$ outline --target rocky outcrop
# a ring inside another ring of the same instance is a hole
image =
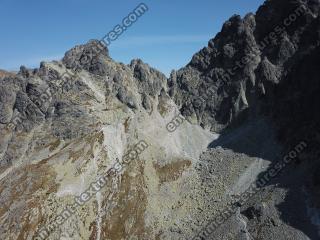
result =
[[[208,46],[193,56],[191,62],[184,68],[172,73],[170,80],[170,93],[180,107],[183,114],[191,119],[195,119],[202,126],[215,131],[223,129],[231,123],[245,117],[249,117],[263,112],[274,113],[278,120],[274,107],[285,108],[284,101],[279,99],[291,91],[279,91],[278,89],[286,89],[290,85],[287,79],[292,79],[288,75],[295,70],[310,72],[297,67],[299,60],[313,58],[306,56],[311,53],[315,55],[319,46],[319,4],[315,1],[281,1],[281,3],[274,1],[268,1],[260,8],[255,15],[251,14],[246,15],[242,20],[240,16],[234,16],[227,21],[214,39],[210,40]],[[302,81],[304,86],[315,87],[312,79],[306,78]],[[302,84],[297,81],[289,80],[295,84]],[[309,95],[307,90],[300,95]],[[317,73],[310,69],[315,77]],[[315,30],[311,34],[310,29]],[[277,90],[278,96],[274,95]]]
[[[313,0],[283,1],[271,0],[265,2],[255,14],[249,14],[242,18],[236,15],[228,20],[214,39],[210,40],[207,46],[193,56],[189,64],[180,70],[173,71],[169,79],[163,74],[137,58],[127,65],[115,62],[109,55],[108,49],[99,41],[93,40],[68,50],[61,61],[42,62],[37,70],[22,67],[17,74],[0,73],[0,233],[1,239],[88,239],[92,240],[111,239],[190,239],[197,236],[203,239],[319,239],[319,143],[319,67],[319,1]],[[279,160],[292,155],[291,163],[282,171],[266,181],[265,177]],[[234,210],[214,229],[205,229],[225,208]],[[242,195],[255,184],[261,183],[261,178],[267,182],[246,201],[240,201]],[[58,224],[58,215],[71,206],[75,207],[70,218]],[[90,189],[85,198],[91,198],[81,205],[75,204],[74,198],[85,193]],[[292,147],[303,141],[304,148],[298,152],[292,152]],[[119,169],[119,163],[124,164],[118,174],[105,175],[113,168]],[[133,150],[136,158],[129,160]]]
[[[89,44],[77,46],[72,49],[66,53],[62,61],[66,66],[68,68],[77,71],[82,69],[86,70],[91,73],[99,75],[106,75],[106,69],[104,68],[103,59],[108,58],[108,50],[100,41],[93,40],[88,43]]]
[[[256,121],[262,116],[269,118],[270,123],[275,126],[277,138],[284,148],[290,151],[294,145],[303,140],[308,143],[308,150],[296,160],[297,167],[288,169],[285,176],[279,177],[269,185],[277,184],[289,190],[284,198],[281,187],[273,189],[268,186],[262,191],[269,191],[268,196],[260,192],[250,203],[243,207],[243,214],[247,216],[249,211],[248,229],[254,239],[289,239],[318,239],[317,234],[318,223],[314,229],[309,217],[317,218],[319,211],[314,209],[312,215],[304,200],[306,190],[310,195],[318,196],[318,191],[315,187],[311,176],[316,175],[319,168],[319,114],[316,109],[320,101],[317,93],[320,87],[318,66],[320,41],[319,6],[319,1],[267,1],[258,10],[256,14],[248,14],[243,19],[239,16],[233,16],[224,24],[220,33],[213,39],[209,41],[208,46],[193,56],[191,62],[185,67],[172,73],[169,81],[170,93],[183,114],[189,121],[200,124],[204,128],[221,132],[223,136],[236,131],[249,122]],[[262,212],[256,217],[251,216],[255,210],[255,202],[265,201],[265,207],[273,211]],[[226,147],[238,152],[244,152],[247,147],[240,147],[241,143],[231,144],[221,143]],[[231,227],[226,224],[219,236],[213,239],[223,239],[225,232]],[[289,206],[296,206],[296,214],[292,213]],[[318,197],[313,197],[313,202],[312,206],[317,205]],[[293,230],[292,227],[303,231],[307,236]],[[269,218],[259,222],[252,219]],[[289,227],[282,222],[290,222]],[[273,159],[268,156],[263,159]],[[260,152],[253,155],[259,156]],[[305,221],[299,223],[299,219]]]
[[[10,76],[14,76],[15,74],[16,73],[9,72],[2,70],[0,70],[0,79],[6,77]]]

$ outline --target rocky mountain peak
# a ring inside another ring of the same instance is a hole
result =
[[[106,73],[103,62],[105,59],[109,58],[108,48],[101,41],[95,40],[91,40],[86,44],[77,46],[66,52],[64,57],[63,57],[62,61],[66,66],[67,68],[72,69],[78,71],[79,69],[83,69],[88,71],[91,73],[99,75],[105,75]]]
[[[268,0],[254,13],[249,13],[243,18],[236,14],[224,23],[220,32],[181,69],[172,71],[169,78],[140,59],[134,59],[128,65],[114,61],[109,55],[108,49],[96,39],[70,49],[60,61],[42,62],[39,68],[31,69],[21,66],[19,73],[0,72],[0,239],[73,239],[77,240],[128,239],[192,239],[247,240],[251,239],[308,240],[319,239],[320,226],[319,222],[320,120],[319,107],[320,99],[319,90],[320,33],[319,0]],[[70,212],[63,214],[71,206]]]

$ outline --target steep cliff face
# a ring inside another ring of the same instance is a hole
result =
[[[235,120],[244,117],[249,117],[262,113],[273,113],[276,118],[287,116],[289,114],[280,114],[287,104],[285,94],[290,95],[295,88],[301,92],[294,101],[301,103],[305,101],[297,98],[307,95],[309,99],[314,99],[315,95],[310,92],[315,91],[319,86],[314,79],[318,74],[316,67],[309,64],[304,67],[298,67],[307,59],[316,58],[319,47],[319,3],[315,1],[268,1],[259,8],[256,15],[248,14],[242,20],[240,16],[233,16],[224,24],[221,31],[214,39],[210,40],[208,46],[193,56],[191,62],[184,68],[172,73],[170,80],[170,94],[180,107],[183,114],[201,125],[214,131],[223,129]],[[315,112],[308,108],[312,107],[306,103],[298,109],[308,109],[309,113]],[[315,77],[304,77],[302,72],[310,74]],[[296,76],[295,71],[300,71],[300,77]],[[315,122],[313,117],[319,117],[315,115],[309,119]],[[303,86],[302,90],[297,86]],[[292,79],[293,75],[297,80]]]
[[[320,89],[319,76],[319,54],[320,40],[319,1],[270,1],[264,3],[255,14],[248,14],[243,19],[239,16],[233,16],[224,24],[221,31],[214,39],[210,40],[207,46],[195,55],[187,66],[177,71],[173,71],[169,80],[169,94],[174,99],[183,115],[191,122],[199,124],[203,127],[221,133],[220,139],[242,129],[249,121],[258,122],[261,117],[268,119],[268,125],[274,127],[277,139],[285,151],[290,151],[295,144],[304,141],[309,145],[304,153],[300,154],[293,167],[288,167],[285,175],[274,180],[263,189],[267,193],[259,193],[248,203],[241,207],[241,214],[246,215],[248,221],[247,228],[252,237],[259,239],[285,239],[289,238],[300,239],[318,239],[319,225],[319,212],[314,208],[319,200],[319,191],[317,177],[319,172],[320,130],[319,122],[320,118],[318,107],[320,100],[318,93]],[[246,152],[258,157],[262,152],[252,152],[253,145],[242,146],[238,143],[225,143],[221,141],[211,145],[220,145],[238,152]],[[304,232],[307,236],[303,236],[278,223],[287,222],[292,226]],[[231,222],[221,227],[218,239],[223,239],[230,226]],[[308,223],[308,215],[313,217],[312,223],[318,226],[314,231]],[[270,226],[269,221],[275,222],[274,227]],[[263,157],[277,163],[271,157]],[[255,129],[265,128],[262,124]],[[274,183],[280,187],[273,189]],[[313,198],[313,203],[305,199]],[[260,206],[256,205],[260,201],[264,203]],[[261,140],[260,145],[267,140]],[[286,197],[280,197],[285,192]],[[290,212],[295,208],[295,213]]]
[[[319,102],[319,52],[320,42],[319,1],[313,0],[308,1],[270,0],[258,9],[258,13],[231,17],[223,26],[221,31],[207,46],[195,55],[187,66],[172,73],[170,78],[138,59],[127,65],[113,61],[106,47],[96,40],[75,47],[68,51],[61,61],[42,62],[38,69],[21,68],[18,74],[1,74],[0,82],[0,239],[88,239],[92,240],[113,239],[243,239],[318,239],[320,230],[319,181]],[[277,162],[291,151],[293,146],[300,146],[289,164],[281,173],[269,178],[259,191],[243,202],[238,198],[268,173]],[[235,211],[213,230],[202,229],[217,217],[221,218],[221,211],[232,206]]]

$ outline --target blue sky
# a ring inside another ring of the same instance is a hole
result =
[[[91,39],[100,39],[122,21],[141,1],[131,0],[35,0],[0,0],[0,26],[2,33],[0,40],[0,69],[17,70],[22,65],[29,67],[38,67],[41,60],[60,60],[66,51],[75,45],[84,43]],[[178,69],[188,63],[194,53],[206,46],[208,41],[220,30],[224,21],[234,14],[244,15],[249,12],[255,12],[263,0],[180,0],[144,0],[150,10],[144,15],[126,31],[114,42],[109,47],[110,54],[113,59],[128,64],[131,59],[139,58],[168,75],[172,69]]]

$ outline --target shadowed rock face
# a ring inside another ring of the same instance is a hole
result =
[[[42,62],[38,69],[21,68],[17,75],[0,71],[0,226],[0,239],[33,239],[45,228],[52,225],[53,220],[100,176],[104,176],[108,169],[123,159],[126,153],[142,140],[149,146],[117,175],[108,177],[107,184],[84,205],[77,208],[72,217],[50,232],[50,239],[88,239],[93,240],[112,239],[191,239],[223,209],[231,205],[236,206],[235,213],[214,231],[206,233],[204,239],[319,239],[319,224],[319,170],[320,118],[319,114],[320,92],[319,78],[320,38],[319,1],[313,0],[305,1],[269,0],[254,13],[243,17],[233,16],[224,24],[220,33],[195,55],[187,66],[171,74],[170,79],[138,58],[127,65],[113,61],[106,47],[96,40],[74,47],[66,53],[62,61]],[[251,184],[259,181],[262,176],[298,143],[303,140],[307,146],[280,175],[267,182],[262,189],[244,203],[234,201],[235,196],[244,192]],[[174,132],[168,132],[165,126],[180,113],[184,116]]]
[[[320,87],[319,78],[320,42],[319,1],[268,1],[260,7],[255,15],[251,14],[246,15],[243,19],[239,16],[233,16],[224,24],[220,33],[213,39],[209,41],[208,46],[193,56],[191,62],[185,67],[172,73],[169,80],[170,94],[176,102],[184,116],[206,128],[222,133],[221,141],[213,144],[214,147],[220,145],[238,152],[245,152],[251,155],[259,155],[263,153],[252,153],[254,147],[243,146],[239,143],[223,142],[224,137],[228,139],[228,134],[236,132],[250,121],[256,121],[262,116],[268,117],[272,121],[275,128],[277,138],[288,151],[296,144],[302,140],[308,142],[308,148],[305,153],[298,157],[297,166],[287,170],[288,175],[272,181],[270,185],[278,184],[280,189],[271,190],[269,185],[263,191],[270,191],[268,195],[259,193],[247,206],[242,206],[244,213],[258,211],[260,207],[254,206],[257,202],[265,201],[264,208],[272,211],[268,213],[261,213],[263,221],[258,217],[249,217],[248,230],[255,239],[267,239],[271,238],[318,239],[319,225],[313,230],[307,216],[310,212],[304,203],[306,194],[303,188],[309,189],[311,197],[315,201],[312,206],[319,200],[319,190],[314,184],[311,176],[318,173],[319,165],[319,145],[320,115],[317,109],[320,102],[319,93]],[[303,236],[298,233],[293,233],[291,229],[285,229],[276,224],[274,229],[267,221],[286,222],[293,227],[303,231],[308,236]],[[227,223],[219,232],[217,239],[222,239],[230,227]],[[317,222],[319,212],[313,212],[313,223]],[[282,187],[288,191],[285,198],[281,197]],[[258,141],[267,142],[262,139]],[[292,214],[294,208],[296,212]]]
[[[195,119],[201,125],[212,130],[221,130],[240,117],[251,116],[262,112],[275,113],[274,107],[284,108],[285,103],[283,94],[292,92],[281,90],[293,85],[303,85],[303,89],[300,89],[301,96],[310,95],[308,88],[316,89],[320,84],[314,84],[312,79],[306,77],[296,82],[288,75],[294,71],[312,72],[312,76],[318,76],[315,68],[310,66],[306,69],[302,69],[298,66],[303,59],[310,59],[309,54],[317,55],[316,52],[319,47],[319,4],[315,1],[309,1],[305,4],[300,1],[268,1],[257,11],[256,15],[248,14],[242,20],[240,16],[233,16],[224,24],[221,31],[214,39],[210,40],[208,46],[193,56],[191,62],[184,68],[172,73],[170,80],[170,93],[180,107],[183,114],[191,119]]]
[[[108,49],[100,41],[93,40],[84,45],[76,46],[67,52],[62,60],[66,67],[74,70],[78,70],[82,69],[86,70],[91,73],[99,75],[106,75],[106,70],[103,63],[103,58],[108,58]]]

